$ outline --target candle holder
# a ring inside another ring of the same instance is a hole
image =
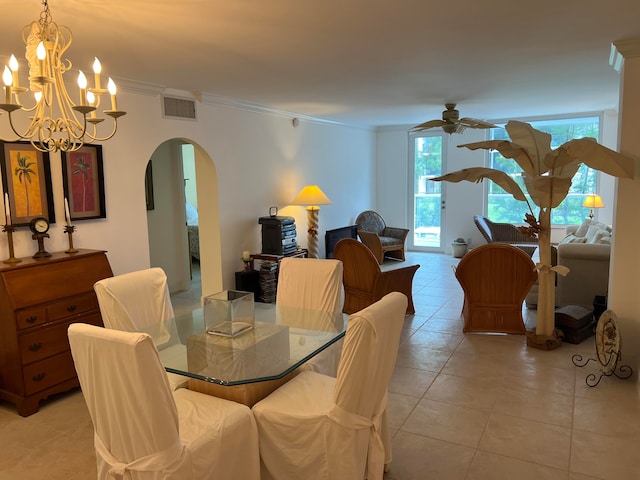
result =
[[[64,228],[64,232],[68,234],[68,236],[69,248],[64,252],[70,254],[76,253],[79,251],[73,247],[73,231],[74,233],[76,227],[72,225],[66,225]]]
[[[7,233],[9,253],[9,258],[3,261],[4,263],[11,264],[18,263],[22,261],[14,256],[13,233],[17,227],[11,224],[5,224],[2,231]]]
[[[244,266],[244,270],[245,272],[250,271],[250,265],[251,261],[249,260],[244,260],[243,258]]]

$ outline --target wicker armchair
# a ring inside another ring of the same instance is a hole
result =
[[[407,229],[395,227],[388,227],[383,219],[377,212],[369,210],[361,213],[356,220],[358,230],[358,234],[363,243],[371,250],[380,265],[382,264],[385,256],[401,261],[405,260],[404,246],[409,230]]]
[[[334,258],[343,262],[343,281],[345,293],[343,312],[349,314],[355,313],[379,300],[387,294],[394,291],[400,292],[407,296],[408,302],[406,313],[411,314],[415,313],[412,297],[412,283],[415,273],[421,265],[415,265],[381,271],[377,261],[370,250],[362,243],[353,239],[347,238],[339,241],[336,245],[334,252]]]
[[[464,301],[462,313],[464,320],[463,332],[496,332],[525,334],[526,331],[522,315],[522,307],[524,299],[537,278],[537,274],[534,263],[528,255],[520,249],[508,244],[490,243],[473,249],[461,259],[455,270],[455,274],[464,292]]]
[[[508,223],[499,223],[493,222],[485,217],[476,215],[473,220],[476,226],[488,243],[502,243],[514,245],[527,253],[531,257],[537,248],[538,244],[536,239],[520,232],[516,226]]]

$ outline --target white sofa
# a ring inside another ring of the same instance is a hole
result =
[[[608,292],[609,273],[611,242],[611,229],[606,225],[587,219],[581,226],[573,225],[566,228],[566,236],[557,246],[557,264],[567,266],[571,271],[565,276],[557,275],[556,296],[555,300],[556,306],[571,305],[580,305],[592,310],[595,295],[606,296]],[[532,288],[526,298],[525,302],[528,308],[536,308],[537,302],[538,287],[537,282]]]

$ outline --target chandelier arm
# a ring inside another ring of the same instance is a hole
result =
[[[113,118],[113,128],[110,134],[104,137],[98,137],[97,134],[97,129],[94,124],[94,135],[87,131],[85,135],[91,139],[88,143],[97,142],[102,142],[106,141],[110,139],[114,136],[117,131],[117,118]]]

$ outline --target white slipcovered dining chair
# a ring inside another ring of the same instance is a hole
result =
[[[391,461],[391,451],[385,449],[387,387],[394,369],[407,302],[406,296],[398,292],[393,292],[349,318],[337,379],[311,371],[304,371],[254,406],[253,411],[258,427],[263,480],[333,479],[340,480],[382,480],[385,466]]]
[[[158,480],[163,479],[217,479],[258,480],[260,472],[257,431],[255,421],[249,408],[244,405],[185,389],[171,390],[152,340],[148,334],[107,329],[86,324],[76,323],[69,326],[68,334],[72,355],[84,397],[93,423],[98,479]]]
[[[157,349],[164,355],[174,355],[178,358],[186,357],[186,353],[178,351],[185,348],[180,342],[172,322],[174,314],[167,283],[166,273],[159,267],[140,270],[100,280],[93,285],[98,301],[101,314],[105,327],[130,332],[143,331],[151,335]],[[175,389],[187,386],[188,381],[186,377],[172,373],[167,373],[171,388]]]
[[[342,261],[329,259],[285,258],[280,261],[276,299],[279,322],[292,327],[328,331],[338,331],[344,328],[342,312],[344,297],[342,282],[343,274]],[[339,340],[301,366],[301,370],[311,370],[335,377],[342,349],[342,340]]]

